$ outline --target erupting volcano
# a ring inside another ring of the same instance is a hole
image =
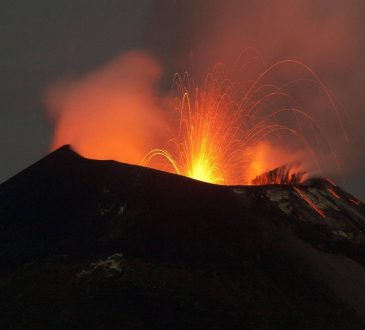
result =
[[[365,268],[365,205],[359,200],[327,179],[309,177],[328,171],[328,164],[334,163],[339,171],[336,153],[329,141],[326,129],[316,117],[316,111],[334,121],[337,132],[344,132],[341,118],[330,92],[312,70],[300,62],[288,60],[269,65],[252,78],[240,60],[232,71],[219,63],[199,84],[187,74],[174,75],[172,93],[157,93],[156,83],[162,71],[156,62],[140,53],[132,53],[81,79],[57,84],[49,89],[46,101],[55,124],[54,152],[0,186],[0,262],[4,266],[0,273],[0,305],[8,307],[0,316],[0,329],[20,328],[24,324],[34,324],[36,328],[88,328],[91,321],[95,328],[122,329],[238,329],[243,327],[259,329],[305,328],[312,329],[363,329],[365,320]],[[310,107],[299,96],[306,96],[305,84],[313,85],[323,96],[328,107]],[[280,79],[282,69],[298,70],[307,76],[300,78]],[[261,57],[255,57],[251,63],[261,63]]]
[[[1,7],[1,63],[1,143],[0,186],[0,330],[239,330],[328,330],[365,330],[365,119],[364,66],[365,42],[365,0],[140,0],[4,1]]]
[[[301,183],[311,175],[325,172],[329,164],[336,164],[336,171],[341,172],[335,151],[315,115],[316,109],[307,109],[295,91],[304,89],[303,83],[314,85],[327,101],[327,117],[332,117],[339,130],[345,134],[338,110],[330,92],[315,73],[303,63],[291,60],[283,60],[267,66],[256,52],[244,60],[245,51],[233,68],[229,69],[222,64],[217,64],[199,85],[186,74],[174,74],[172,93],[164,96],[156,96],[155,85],[161,70],[155,61],[141,53],[132,53],[124,56],[96,72],[78,81],[57,85],[48,94],[48,104],[55,119],[56,131],[53,149],[68,143],[86,157],[97,159],[112,159],[155,168],[207,182],[224,185],[286,183]],[[292,70],[297,74],[285,81],[275,78],[283,70]],[[247,69],[252,66],[259,67],[254,74]],[[270,177],[262,174],[271,172]]]

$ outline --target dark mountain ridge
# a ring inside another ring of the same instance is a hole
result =
[[[365,325],[365,235],[365,207],[363,203],[325,179],[310,180],[301,185],[235,186],[217,186],[146,168],[109,161],[86,160],[65,145],[9,180],[0,186],[0,328],[5,329],[153,329],[235,329],[239,328],[266,329],[298,328],[305,329],[363,329]]]

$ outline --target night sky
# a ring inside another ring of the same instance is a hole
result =
[[[174,72],[192,68],[199,74],[216,61],[229,61],[244,48],[250,46],[258,48],[268,61],[290,58],[299,59],[312,67],[332,91],[345,110],[350,140],[336,150],[343,165],[346,179],[345,188],[364,200],[365,132],[364,128],[365,82],[364,56],[365,52],[365,2],[361,0],[227,0],[223,6],[219,0],[182,1],[178,0],[119,0],[30,1],[20,0],[16,1],[3,1],[0,12],[1,60],[0,95],[1,99],[0,126],[0,182],[4,181],[48,153],[52,138],[53,127],[45,116],[43,96],[50,83],[68,76],[80,76],[125,52],[138,49],[149,52],[163,64],[165,73],[160,89],[168,88]],[[334,137],[333,144],[340,144]]]

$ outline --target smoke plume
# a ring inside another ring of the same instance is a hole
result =
[[[162,73],[160,65],[152,58],[140,52],[134,51],[121,56],[108,63],[97,70],[79,78],[64,79],[51,85],[45,95],[45,102],[50,119],[54,122],[55,131],[52,149],[57,148],[65,144],[71,144],[76,151],[87,157],[97,159],[112,159],[124,162],[138,163],[149,150],[160,144],[167,129],[165,114],[162,110],[162,100],[157,95],[156,85]]]
[[[357,171],[349,159],[364,153],[356,142],[363,131],[360,126],[362,121],[350,123],[349,119],[359,116],[359,105],[351,99],[352,90],[348,86],[358,86],[359,74],[350,75],[349,67],[362,61],[356,53],[365,50],[359,43],[359,29],[358,12],[364,9],[361,0],[344,1],[338,0],[257,0],[205,1],[201,0],[175,1],[160,0],[153,3],[150,8],[151,15],[147,16],[141,42],[169,71],[162,78],[162,68],[156,60],[140,52],[133,52],[122,55],[95,71],[84,76],[68,79],[52,84],[47,90],[45,101],[49,116],[54,123],[55,131],[52,149],[69,142],[77,151],[88,157],[105,159],[112,158],[123,162],[138,163],[151,149],[163,147],[170,136],[170,124],[166,119],[169,114],[165,108],[166,92],[175,71],[188,70],[198,86],[204,79],[205,73],[217,62],[233,63],[247,46],[257,49],[267,64],[284,59],[297,59],[309,65],[332,91],[338,102],[338,108],[334,110],[326,94],[314,84],[300,85],[289,92],[300,101],[300,105],[322,130],[322,137],[312,135],[311,128],[298,127],[312,144],[322,144],[316,151],[321,163],[322,175],[330,174],[339,179],[338,165],[348,171]],[[274,147],[269,141],[266,145],[272,146],[267,150],[258,144],[255,152],[265,159],[266,166],[279,166],[284,154],[295,152],[295,162],[298,155],[305,155],[305,151],[293,144],[292,140],[286,136],[283,145]],[[300,78],[309,79],[308,73],[289,66],[272,74],[264,83],[280,85],[284,82]],[[291,118],[282,118],[282,124],[291,126]],[[253,79],[248,73],[248,77],[242,77],[242,81]],[[159,86],[160,78],[166,79]],[[294,161],[292,155],[287,161]]]

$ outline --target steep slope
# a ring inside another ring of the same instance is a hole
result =
[[[281,185],[238,187],[216,186],[146,168],[109,161],[85,160],[66,145],[0,185],[0,329],[151,329],[235,329],[240,328],[265,329],[299,328],[304,329],[363,329],[365,325],[365,292],[364,243],[365,205],[327,180],[319,179],[309,181],[299,187]]]

